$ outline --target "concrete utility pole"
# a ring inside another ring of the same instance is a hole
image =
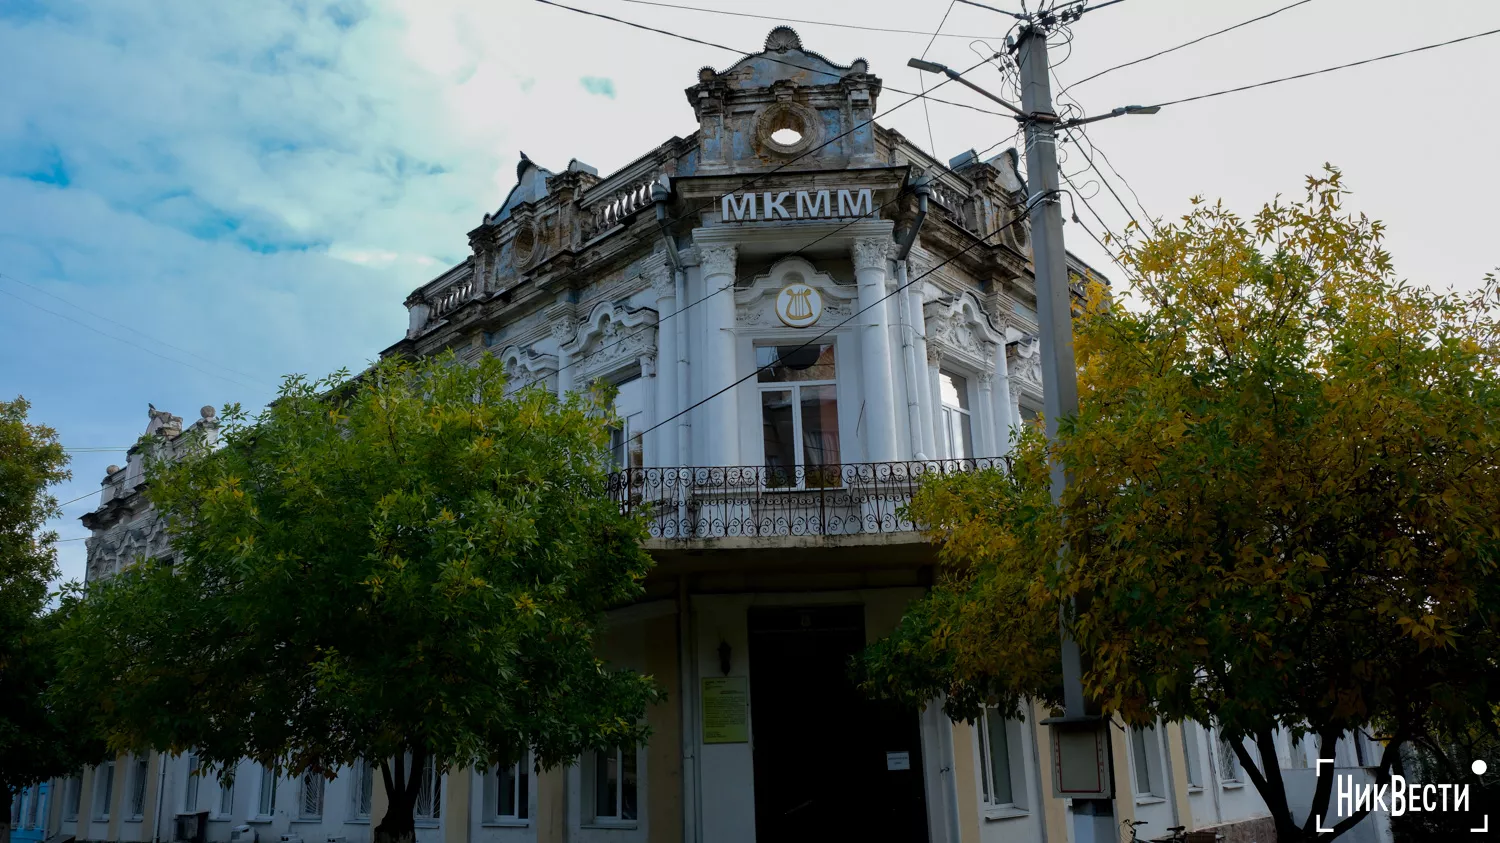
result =
[[[1021,75],[1022,109],[1026,113],[1025,130],[1029,206],[1041,352],[1045,430],[1048,441],[1056,441],[1059,418],[1076,415],[1079,408],[1072,326],[1071,294],[1067,270],[1056,146],[1056,116],[1053,110],[1046,31],[1034,24],[1022,28],[1016,53]],[[1079,647],[1062,625],[1062,665],[1066,715],[1070,720],[1087,716],[1081,681],[1082,670]],[[1060,462],[1051,464],[1051,493],[1054,504],[1060,504],[1068,479]]]

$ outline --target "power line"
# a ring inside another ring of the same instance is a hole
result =
[[[838,323],[832,326],[793,349],[792,354],[807,348],[858,317],[867,311],[883,304],[886,300],[965,254],[976,246],[984,243],[990,238],[1027,218],[1024,208],[1016,217],[956,252],[951,256],[918,275],[897,286],[875,301],[856,311]],[[748,374],[640,432],[643,437],[658,428],[673,421],[700,406],[758,375],[764,367],[757,367]]]
[[[1274,16],[1280,13],[1313,1],[1311,0],[1299,0],[1291,4],[1262,15],[1207,34],[1167,49],[1108,68],[1071,84],[1058,93],[1060,97],[1072,88],[1098,78],[1116,70],[1142,63],[1251,24]]]
[[[129,340],[106,332],[86,323],[67,315],[39,305],[4,289],[0,289],[0,294],[4,294],[37,309],[79,325],[101,335],[141,350],[167,361],[176,363],[206,375],[249,388],[255,388],[250,384],[203,369],[181,360],[160,353],[152,349]]]
[[[721,44],[627,20],[598,12],[583,9],[548,0],[536,0],[536,2],[588,16],[595,17],[697,44],[735,53],[743,57],[757,55],[766,60],[792,67],[805,72],[819,72],[833,77],[833,74],[759,53],[751,53]],[[930,101],[997,116],[1011,117],[1012,115],[962,103],[932,97]],[[883,84],[885,90],[918,98],[928,97],[926,93],[911,92]]]
[[[1220,96],[1314,76],[1452,45],[1500,33],[1500,29],[1495,29],[1446,41],[1322,69],[1224,90],[1158,103],[1148,108],[1161,108]]]
[[[818,21],[748,13],[656,2],[652,0],[620,0],[624,2],[694,12],[758,19],[787,23],[792,23],[886,33],[921,35],[929,35],[926,31],[867,26],[825,21]],[[944,34],[940,37],[961,38],[998,38],[1001,36],[977,36],[953,34]]]
[[[91,311],[65,298],[11,275],[0,271],[0,278],[4,278],[27,287],[63,303],[99,320],[118,326],[160,345],[183,353],[203,362],[231,373],[254,379],[256,375],[236,370],[216,361],[211,360],[190,350],[172,344],[137,329],[129,325]]]
[[[956,4],[956,0],[951,0],[937,28],[933,33],[921,55],[921,59],[925,60],[926,56],[931,49]],[[928,131],[930,148],[933,154],[937,153],[928,104],[924,97],[923,102],[923,109]],[[925,94],[926,90],[925,86],[924,71],[917,71],[920,90]]]

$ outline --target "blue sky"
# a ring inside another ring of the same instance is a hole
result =
[[[360,367],[404,334],[404,295],[468,252],[466,235],[510,188],[519,151],[556,170],[575,156],[607,173],[696,125],[684,92],[703,65],[726,68],[735,56],[524,0],[86,0],[7,0],[0,5],[0,396],[25,395],[70,448],[127,446],[144,430],[148,401],[192,420],[202,405],[263,405],[282,374]],[[1500,132],[1495,110],[1473,88],[1493,77],[1494,43],[1482,41],[1333,75],[1096,125],[1091,134],[1155,216],[1176,216],[1194,193],[1220,197],[1247,213],[1276,193],[1291,194],[1326,160],[1344,166],[1358,208],[1387,221],[1398,268],[1423,283],[1471,287],[1500,260],[1491,229],[1500,165],[1490,148]],[[1076,96],[1094,113],[1127,103],[1160,101],[1367,57],[1500,26],[1500,4],[1433,0],[1417,18],[1398,0],[1319,0],[1256,25],[1082,86]],[[1287,4],[1278,0],[1132,0],[1084,17],[1057,73],[1065,82]],[[927,36],[796,24],[807,46],[842,64],[863,56],[888,85],[915,91],[920,81],[904,62],[927,46]],[[914,104],[880,120],[946,158],[1011,134],[1006,120],[946,106]],[[753,13],[931,31],[950,5],[850,0],[764,0]],[[773,22],[668,9],[614,0],[577,0],[576,5],[747,50],[757,50]],[[959,4],[928,56],[962,68],[1008,27],[992,13]],[[78,452],[60,501],[95,491],[105,467],[124,454]],[[1084,177],[1083,193],[1117,231],[1125,221],[1122,209]],[[1110,260],[1079,231],[1069,230],[1069,246],[1108,271]],[[57,528],[66,539],[85,534],[76,519],[94,499],[71,504]],[[61,545],[64,577],[82,576],[82,541]],[[747,12],[728,0],[704,0],[694,5]],[[1438,142],[1439,179],[1422,144]],[[948,85],[944,97],[984,104]],[[886,91],[882,111],[906,98]]]

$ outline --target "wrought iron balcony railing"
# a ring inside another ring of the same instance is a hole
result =
[[[905,509],[924,477],[996,468],[1009,470],[1005,457],[946,460],[845,464],[783,468],[760,466],[634,468],[610,474],[609,491],[626,512],[645,512],[653,539],[685,540],[733,537],[799,536],[833,536],[903,532],[916,530]]]

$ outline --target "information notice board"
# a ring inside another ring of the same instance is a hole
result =
[[[748,743],[748,728],[749,716],[747,678],[743,677],[703,678],[701,698],[703,744]]]

